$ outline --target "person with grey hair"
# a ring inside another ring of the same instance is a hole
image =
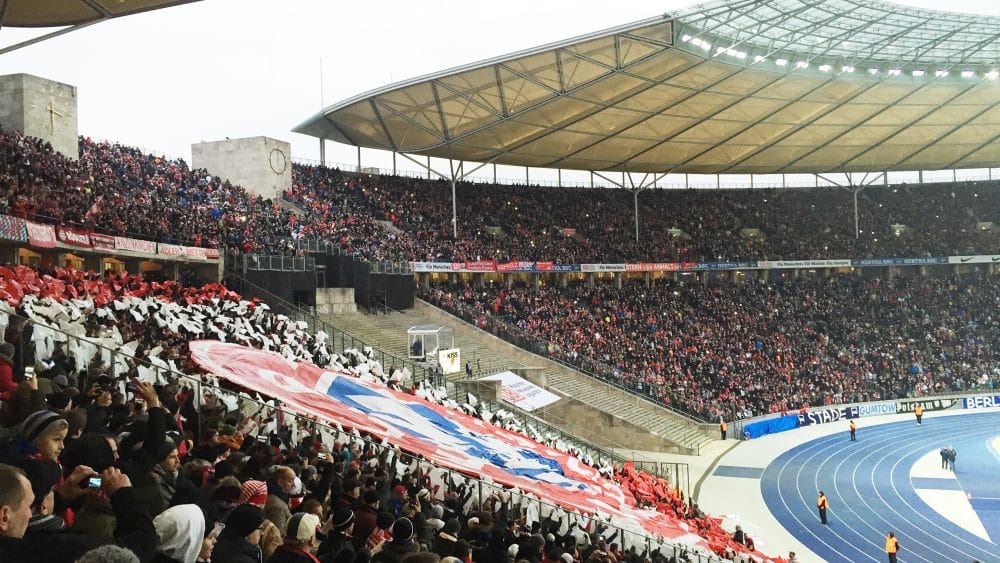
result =
[[[140,563],[139,558],[131,551],[122,547],[111,545],[104,545],[91,550],[78,559],[75,563]]]

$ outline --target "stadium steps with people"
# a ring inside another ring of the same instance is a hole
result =
[[[408,345],[406,331],[414,325],[439,324],[454,329],[456,347],[461,349],[463,371],[450,377],[455,380],[465,378],[464,363],[471,360],[475,377],[510,369],[529,372],[528,378],[562,396],[572,399],[558,413],[559,418],[574,421],[578,427],[600,428],[614,431],[616,442],[624,445],[628,439],[636,449],[674,449],[679,453],[696,453],[713,439],[698,425],[650,402],[595,380],[570,368],[524,350],[491,335],[421,300],[417,300],[414,309],[386,314],[370,315],[360,313],[335,315],[323,318],[329,323],[391,354],[406,358]]]

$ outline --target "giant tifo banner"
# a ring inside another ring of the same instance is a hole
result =
[[[645,530],[676,543],[709,547],[704,539],[686,529],[687,525],[654,511],[639,509],[633,496],[576,458],[484,421],[344,373],[323,369],[311,364],[290,362],[276,353],[215,341],[202,340],[189,343],[192,359],[203,369],[243,387],[277,399],[295,411],[385,438],[412,454],[418,454],[437,464],[475,476],[487,476],[498,483],[516,487],[557,503],[565,508],[613,516],[622,527]]]
[[[558,396],[524,379],[509,370],[500,373],[481,378],[482,381],[499,381],[501,385],[502,400],[512,404],[521,409],[529,412],[546,406],[560,400]]]

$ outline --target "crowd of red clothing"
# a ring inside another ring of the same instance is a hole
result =
[[[277,202],[266,200],[205,171],[192,169],[183,161],[144,153],[138,149],[81,137],[79,159],[70,159],[53,151],[47,142],[12,131],[0,130],[0,212],[39,222],[75,226],[104,233],[193,246],[215,247],[226,246],[247,253],[280,250],[279,239],[290,236],[291,214],[278,206]]]
[[[542,286],[495,287],[441,286],[419,290],[431,303],[475,319],[478,325],[503,337],[541,343],[535,348],[659,402],[709,420],[744,418],[768,413],[794,411],[804,405],[838,404],[1000,386],[1000,327],[992,315],[1000,305],[1000,279],[976,277],[956,278],[900,277],[890,281],[853,275],[830,277],[702,283],[659,282],[652,288],[637,282],[623,285],[574,283],[565,288]]]

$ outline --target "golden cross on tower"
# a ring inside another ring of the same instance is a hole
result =
[[[63,115],[55,110],[54,106],[52,101],[50,100],[47,110],[50,114],[50,123],[51,133],[55,134],[55,117],[57,116],[62,117]]]

